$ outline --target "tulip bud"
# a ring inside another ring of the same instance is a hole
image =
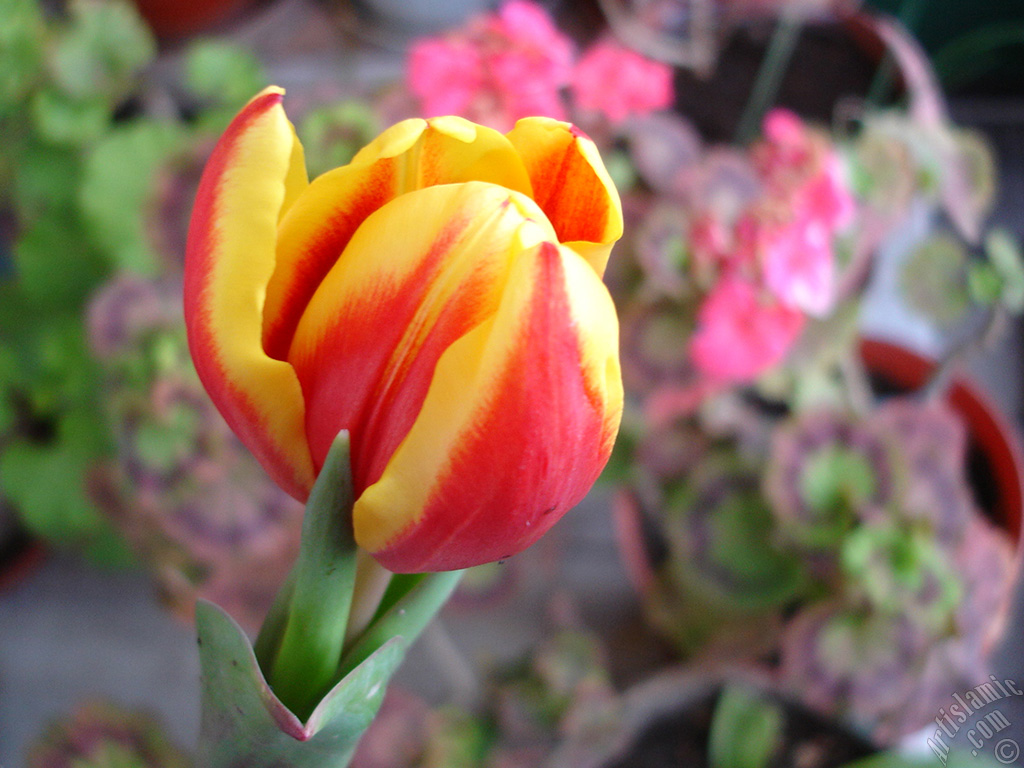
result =
[[[353,516],[356,540],[391,571],[412,572],[458,569],[510,556],[530,545],[586,494],[608,459],[620,419],[622,395],[615,310],[600,277],[622,225],[621,204],[592,143],[569,124],[543,118],[523,119],[506,135],[455,117],[403,121],[384,133],[344,165],[307,183],[302,149],[281,105],[282,91],[271,87],[252,100],[229,126],[208,163],[196,198],[186,257],[185,308],[190,347],[201,379],[228,423],[283,488],[300,500],[305,499],[338,431],[349,430],[356,501]]]

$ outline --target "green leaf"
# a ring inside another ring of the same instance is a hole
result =
[[[116,128],[96,144],[86,156],[78,198],[87,231],[99,249],[108,255],[111,266],[144,275],[157,273],[157,257],[146,232],[146,215],[153,189],[155,172],[171,153],[181,146],[184,136],[180,127],[174,124],[147,121]]]
[[[858,451],[847,449],[838,445],[831,445],[808,457],[800,477],[801,496],[809,507],[821,513],[822,518],[836,514],[840,515],[859,506],[865,500],[871,498],[875,490],[877,481],[868,459]]]
[[[53,88],[48,87],[37,92],[31,100],[30,109],[35,128],[41,138],[58,145],[76,147],[85,145],[96,139],[106,130],[111,116],[109,108],[102,100],[80,100],[68,96]]]
[[[969,292],[973,301],[986,306],[991,306],[1000,300],[1002,289],[1002,281],[998,273],[990,263],[975,263],[970,266],[968,276]]]
[[[709,736],[709,768],[767,768],[781,743],[785,722],[784,715],[780,707],[739,687],[730,686],[723,691],[715,708]]]
[[[346,652],[341,661],[340,670],[343,675],[359,666],[391,638],[398,636],[411,644],[419,635],[446,602],[462,577],[462,570],[426,574],[388,610],[374,619],[364,632]]]
[[[990,232],[985,241],[985,250],[990,262],[1002,280],[1001,301],[1008,310],[1016,314],[1024,312],[1024,256],[1022,256],[1020,244],[1010,232],[1000,229]]]
[[[138,559],[134,552],[121,533],[104,519],[82,547],[85,558],[94,565],[114,569],[124,569],[132,567],[138,564]]]
[[[3,22],[0,26],[0,115],[6,114],[19,104],[28,91],[41,70],[43,59],[44,24],[39,3],[35,0],[0,0],[0,18]]]
[[[7,445],[0,457],[0,491],[10,500],[28,528],[37,535],[58,543],[70,544],[89,538],[102,524],[97,511],[85,494],[85,473],[88,467],[79,453],[60,443],[43,446],[19,440]]]
[[[38,141],[30,141],[20,148],[15,170],[15,197],[19,215],[23,221],[28,221],[55,209],[68,209],[75,204],[81,171],[79,151],[66,147],[60,147]]]
[[[400,638],[392,638],[347,675],[324,697],[305,724],[281,703],[267,684],[245,633],[228,615],[212,604],[200,600],[196,609],[201,675],[202,716],[199,765],[212,768],[343,768],[348,765],[359,739],[378,711],[389,679],[404,657],[406,643]]]
[[[233,112],[242,106],[267,84],[266,76],[259,60],[247,49],[239,45],[222,40],[207,39],[195,42],[187,49],[184,65],[186,87],[199,99],[210,102]]]
[[[3,391],[3,384],[0,380],[0,440],[3,440],[5,435],[13,428],[16,422],[16,416],[13,404]]]
[[[968,283],[969,253],[960,239],[948,232],[938,231],[918,245],[903,266],[900,281],[902,290],[910,306],[918,312],[940,325],[951,325],[963,319],[970,308],[970,295]]]
[[[58,40],[51,62],[55,82],[68,95],[81,100],[99,99],[103,103],[111,104],[121,99],[134,78],[155,56],[156,46],[152,35],[133,5],[125,0],[73,0],[70,4],[70,23]]]
[[[28,300],[39,307],[65,308],[69,306],[78,306],[91,292],[108,270],[107,265],[86,239],[80,223],[71,212],[56,210],[36,220],[20,236],[14,245],[15,265],[21,291]]]

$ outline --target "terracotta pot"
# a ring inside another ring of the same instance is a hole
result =
[[[134,0],[138,10],[148,23],[156,36],[162,40],[174,40],[209,29],[237,17],[245,9],[254,4],[254,0]]]

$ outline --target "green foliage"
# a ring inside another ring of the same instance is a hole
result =
[[[106,259],[85,240],[76,213],[58,209],[55,213],[37,218],[19,237],[14,246],[15,263],[21,292],[37,309],[46,310],[80,305],[108,270]]]
[[[369,105],[356,99],[320,107],[309,112],[298,127],[297,132],[306,152],[310,176],[315,177],[329,170],[349,163],[358,151],[375,137],[382,128],[376,115]]]
[[[107,101],[120,99],[129,89],[140,72],[155,56],[156,48],[154,39],[132,4],[124,0],[71,0],[68,23],[58,38],[50,64],[55,84],[71,98],[85,101],[97,98]]]
[[[970,308],[971,296],[969,290],[969,254],[960,240],[949,232],[938,232],[919,245],[904,265],[901,280],[901,287],[910,305],[918,312],[941,325],[951,325],[963,320]]]
[[[991,265],[1001,282],[1000,299],[1008,311],[1018,314],[1024,312],[1024,260],[1020,244],[1014,236],[1006,230],[996,229],[989,233],[985,242],[985,251]]]
[[[79,190],[79,204],[87,231],[93,241],[107,256],[111,267],[143,275],[155,275],[158,270],[157,256],[146,234],[146,216],[151,195],[154,174],[171,153],[183,144],[183,128],[174,124],[151,121],[137,121],[122,127],[116,127],[94,145],[85,156],[82,181]]]
[[[30,107],[35,130],[41,139],[60,146],[82,147],[97,139],[107,128],[110,117],[109,107],[97,100],[81,101],[73,98],[53,87],[47,87],[34,94]]]
[[[772,534],[774,525],[770,509],[758,490],[741,477],[727,474],[706,478],[691,488],[684,488],[669,504],[669,518],[666,529],[672,554],[668,564],[673,571],[667,575],[677,584],[684,585],[689,596],[683,602],[692,602],[698,613],[714,608],[728,612],[755,613],[785,604],[799,594],[805,583],[803,568],[795,556],[775,545]]]
[[[963,597],[963,588],[955,571],[948,562],[948,556],[929,537],[904,530],[894,525],[859,526],[843,542],[842,563],[845,572],[874,608],[888,614],[906,616],[923,623],[933,631],[940,632],[949,625]]]
[[[78,547],[106,562],[124,562],[125,549],[88,496],[87,476],[110,449],[110,437],[98,416],[99,372],[87,347],[83,318],[86,301],[115,267],[152,272],[156,261],[144,236],[144,216],[156,169],[185,139],[184,127],[146,117],[115,118],[115,114],[133,95],[157,49],[151,35],[129,0],[71,0],[60,14],[45,15],[39,0],[0,0],[0,205],[14,213],[16,238],[0,256],[5,261],[0,272],[0,489],[33,532],[56,543]]]
[[[210,39],[194,42],[187,51],[184,62],[184,84],[191,94],[203,104],[205,108],[200,120],[200,127],[215,132],[220,132],[240,108],[268,83],[260,62],[250,51],[236,44],[221,40]]]
[[[758,695],[736,686],[730,686],[723,691],[715,708],[709,736],[708,761],[710,768],[767,768],[781,743],[785,724],[784,714],[780,707]]]
[[[30,222],[53,209],[71,209],[76,201],[76,193],[81,173],[79,152],[75,148],[53,146],[34,137],[18,147],[18,160],[14,172],[13,194],[18,216],[25,222]]]
[[[877,482],[872,468],[862,453],[838,444],[830,444],[808,457],[800,478],[801,495],[808,507],[818,513],[819,519],[841,520],[874,494]],[[838,537],[844,532],[847,526],[843,523],[835,533]]]
[[[994,228],[987,236],[984,243],[984,259],[971,264],[968,276],[968,288],[972,300],[984,306],[1000,305],[1009,312],[1016,315],[1024,313],[1024,258],[1019,241],[1009,231]]]
[[[43,50],[44,28],[42,12],[36,0],[0,0],[0,18],[3,22],[0,26],[0,121],[22,99],[40,73],[43,63]]]
[[[422,760],[422,768],[476,768],[482,764],[490,742],[490,735],[485,725],[480,719],[458,709],[451,707],[440,710],[438,727],[426,747],[426,752]]]
[[[0,458],[0,490],[16,506],[29,529],[38,535],[59,543],[74,544],[87,537],[100,522],[98,512],[85,495],[85,476],[92,458],[58,442],[51,445],[39,445],[17,440],[6,447]]]

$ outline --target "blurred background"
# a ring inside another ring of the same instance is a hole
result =
[[[1021,448],[1024,276],[1024,4],[1018,0],[446,0],[0,0],[0,766],[187,766],[198,734],[198,670],[191,619],[197,597],[213,600],[254,631],[296,555],[302,508],[273,485],[210,405],[188,357],[181,308],[181,272],[192,202],[204,162],[233,114],[268,83],[282,86],[312,177],[345,163],[385,127],[407,117],[458,114],[505,132],[521,117],[538,113],[575,122],[597,143],[622,197],[627,229],[604,276],[619,309],[627,404],[621,436],[601,483],[545,539],[515,559],[471,570],[451,603],[411,653],[353,764],[356,768],[778,766],[1024,765],[1024,611],[1019,587],[1024,476]]]

